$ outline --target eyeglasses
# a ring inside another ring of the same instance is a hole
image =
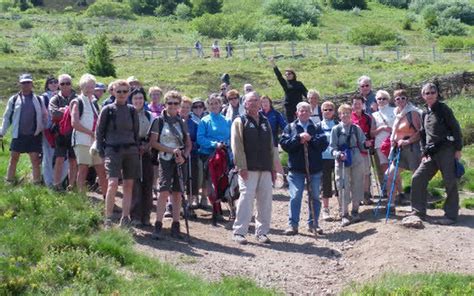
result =
[[[425,92],[424,95],[433,95],[437,93],[436,91],[431,91],[433,92]]]
[[[49,84],[57,84],[58,82],[58,80],[52,80],[47,83]]]
[[[365,85],[360,85],[361,88],[366,88],[370,86],[369,84],[363,84]]]
[[[376,98],[376,100],[383,101],[383,100],[387,100],[387,98],[383,97],[378,97],[380,98]]]
[[[332,111],[334,110],[332,109],[323,109],[323,111],[327,112]]]
[[[253,89],[249,88],[244,90],[247,92],[253,91]]]
[[[171,106],[172,105],[177,106],[181,104],[178,102],[167,102],[167,105]]]
[[[22,82],[19,84],[30,84],[33,82],[29,81],[24,81],[26,82]]]
[[[340,112],[340,114],[339,112],[340,116],[351,116],[351,113],[347,112]]]
[[[201,108],[201,109],[205,107],[202,105],[196,105],[192,107],[195,109]]]
[[[71,82],[61,82],[60,85],[62,86],[66,86],[64,85],[69,86],[71,85]]]
[[[116,93],[119,94],[126,94],[130,91],[128,90],[117,90]]]
[[[231,100],[235,100],[239,98],[237,97],[229,97],[228,99]]]
[[[395,97],[396,102],[397,101],[402,100],[406,100],[407,98],[403,96],[401,97]]]

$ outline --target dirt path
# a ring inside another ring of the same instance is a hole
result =
[[[288,198],[287,191],[275,190],[274,194],[272,228],[269,238],[273,241],[270,245],[259,245],[253,236],[249,235],[249,244],[242,247],[231,240],[231,231],[226,229],[224,224],[214,227],[210,225],[210,213],[198,210],[198,220],[190,223],[192,243],[171,239],[168,232],[171,221],[165,219],[166,238],[160,241],[155,241],[150,238],[152,228],[136,229],[136,249],[170,263],[183,270],[210,280],[216,280],[224,276],[244,276],[255,280],[259,285],[274,288],[287,294],[297,294],[332,295],[337,294],[352,281],[364,281],[378,276],[387,271],[409,272],[440,271],[468,273],[474,273],[474,211],[463,209],[457,226],[438,226],[425,223],[426,228],[422,230],[407,229],[400,226],[400,214],[385,224],[383,218],[375,219],[372,214],[372,207],[361,207],[363,221],[342,229],[337,222],[320,222],[326,234],[316,240],[307,231],[303,221],[300,225],[300,234],[291,238],[282,234],[287,224]],[[442,215],[440,210],[431,210],[429,215]],[[302,217],[307,217],[307,213],[303,210]],[[254,230],[252,224],[250,234]]]

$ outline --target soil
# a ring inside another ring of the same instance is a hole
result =
[[[307,214],[307,203],[303,205],[299,233],[295,237],[282,234],[287,225],[289,196],[287,190],[275,189],[273,197],[272,228],[269,234],[271,244],[259,244],[253,235],[254,227],[252,222],[249,232],[247,245],[240,245],[233,241],[229,223],[222,223],[217,226],[211,226],[211,211],[197,210],[198,218],[190,221],[191,242],[171,238],[169,234],[170,220],[164,219],[165,238],[157,241],[150,238],[153,227],[135,228],[136,250],[170,263],[179,269],[204,278],[210,281],[218,280],[226,276],[243,276],[254,280],[261,286],[271,288],[289,295],[311,294],[316,295],[336,295],[352,282],[365,282],[378,277],[387,272],[409,273],[414,272],[457,272],[467,274],[474,274],[474,210],[461,209],[460,216],[457,224],[453,226],[441,226],[424,222],[425,229],[409,229],[401,226],[401,220],[411,207],[397,207],[397,213],[385,223],[384,210],[376,218],[373,214],[374,206],[361,206],[362,221],[343,228],[339,222],[319,222],[325,233],[317,237],[307,231],[305,221]],[[330,204],[332,215],[336,212],[337,201],[333,197]],[[429,210],[429,216],[442,216],[442,210]],[[181,221],[181,230],[185,232],[184,221]]]

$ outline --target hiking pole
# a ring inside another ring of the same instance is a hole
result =
[[[389,169],[394,160],[394,154],[396,153],[390,153],[388,160],[388,167],[386,171],[384,173],[384,178],[381,185],[381,191],[383,195],[386,189],[386,185],[388,178],[389,173]],[[382,199],[382,195],[381,195],[374,210],[374,216],[376,217],[378,216],[378,212],[381,204]]]
[[[370,159],[371,167],[373,170],[374,178],[377,189],[380,198],[381,194],[380,187],[380,182],[378,173],[377,166],[375,159],[375,155],[373,154],[368,154],[370,155]]]
[[[140,177],[140,182],[143,183],[143,165],[142,163],[143,157],[141,153],[139,153],[139,161]]]
[[[190,235],[189,226],[188,215],[187,204],[186,199],[184,193],[185,187],[184,189],[183,170],[183,166],[184,165],[180,164],[177,169],[178,169],[178,176],[181,193],[182,202],[183,214],[183,218],[184,216],[186,230],[187,236],[187,241],[190,242]]]
[[[387,223],[389,217],[391,201],[392,201],[394,189],[395,187],[398,170],[399,162],[400,158],[400,154],[401,148],[399,147],[397,147],[397,153],[395,161],[396,161],[395,168],[393,176],[392,181],[390,192],[389,199],[387,207],[385,223]]]
[[[308,144],[306,141],[304,144],[304,158],[305,162],[306,180],[307,189],[308,197],[308,205],[310,213],[311,216],[312,214],[313,222],[312,227],[315,238],[317,238],[317,233],[315,225],[318,221],[316,219],[316,213],[314,207],[313,199],[314,197],[312,187],[312,183],[310,171],[309,166]]]
[[[341,208],[342,210],[343,217],[348,213],[345,213],[346,208],[345,201],[345,162],[344,160],[340,161],[342,168],[341,181],[342,181],[340,193],[342,204]]]

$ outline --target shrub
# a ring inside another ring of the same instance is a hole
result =
[[[221,11],[222,7],[222,0],[191,0],[192,6],[192,11],[194,15],[199,16],[200,16],[206,13],[213,14],[215,14]]]
[[[179,19],[183,20],[187,20],[191,19],[192,15],[191,11],[191,7],[183,3],[181,3],[177,5],[175,10],[175,14],[178,18]]]
[[[429,27],[428,28],[431,32],[437,35],[442,36],[453,35],[458,36],[462,36],[467,35],[467,31],[466,26],[461,23],[459,19],[448,18],[438,17],[436,21],[436,24]]]
[[[13,6],[13,4],[11,0],[0,0],[0,11],[5,12],[9,11]]]
[[[463,49],[464,47],[464,42],[462,37],[454,36],[443,36],[438,39],[438,43],[441,50],[445,52],[450,52],[459,51]]]
[[[158,1],[154,0],[127,0],[128,3],[134,13],[142,15],[143,14],[148,15],[152,15],[154,11],[159,5]]]
[[[402,23],[402,29],[405,30],[412,30],[412,20],[410,18],[406,17],[406,19],[405,17]]]
[[[98,17],[102,17],[100,16],[114,18],[134,19],[135,17],[129,5],[125,3],[121,3],[110,0],[98,0],[91,5],[90,5],[86,11],[86,16]]]
[[[43,58],[48,59],[54,59],[58,57],[61,53],[63,49],[64,44],[62,38],[52,35],[45,33],[34,36],[33,45],[35,54]]]
[[[352,43],[356,45],[378,45],[385,41],[396,41],[396,44],[402,45],[404,43],[400,36],[391,29],[389,28],[384,28],[380,26],[376,25],[370,26],[366,25],[351,29],[348,34],[348,40]]]
[[[317,25],[319,18],[321,14],[320,7],[317,1],[311,0],[296,0],[292,1],[280,0],[268,0],[264,2],[264,11],[268,14],[272,14],[283,17],[288,20],[291,25],[298,26],[305,23],[309,22],[314,25]]]
[[[95,75],[104,76],[110,76],[115,77],[116,75],[115,67],[112,60],[111,53],[108,46],[107,39],[105,34],[101,34],[98,38],[94,38],[90,43],[87,49],[87,68],[89,72]]]
[[[297,28],[297,34],[298,38],[296,39],[309,40],[315,40],[319,38],[319,32],[318,28],[314,27],[311,23],[308,22],[308,23],[302,25],[298,27]]]
[[[418,14],[422,12],[422,11],[426,6],[431,5],[435,3],[440,0],[411,0],[410,4],[409,5],[409,9],[412,10]]]
[[[229,16],[225,16],[221,14],[215,14],[213,15],[209,14],[205,14],[200,17],[193,19],[192,24],[196,31],[203,35],[207,36],[211,38],[223,38],[227,36],[229,25],[230,22],[227,20],[231,18]],[[238,21],[234,17],[233,20]]]
[[[123,44],[125,40],[124,39],[122,36],[117,35],[113,35],[110,40],[111,43],[116,44]]]
[[[435,6],[438,10],[438,11],[442,11],[441,16],[448,18],[454,18],[458,19],[462,22],[469,25],[474,25],[474,3],[470,2],[466,0],[458,0],[454,1],[446,2],[441,1],[436,3]]]
[[[367,8],[367,4],[365,0],[328,0],[331,7],[338,10],[350,10],[354,8],[355,7],[357,7],[361,9],[365,9]]]
[[[33,28],[33,25],[29,19],[21,19],[19,22],[19,26],[23,29],[29,29]]]
[[[70,45],[81,46],[87,43],[87,41],[86,37],[83,33],[76,31],[69,31],[63,35],[63,37],[64,41],[70,44]]]
[[[409,3],[410,5],[410,0],[378,0],[378,2],[387,6],[390,6],[398,8],[408,8]]]
[[[13,50],[9,42],[6,40],[2,38],[0,38],[0,52],[7,54],[9,53],[13,53]]]
[[[185,1],[181,0],[177,0],[179,1],[171,0],[157,0],[158,4],[154,11],[154,14],[158,16],[165,16],[172,15],[174,12],[176,8],[178,3],[181,3]]]
[[[355,16],[360,16],[361,12],[361,9],[358,7],[354,7],[352,10],[352,14],[357,15]]]

